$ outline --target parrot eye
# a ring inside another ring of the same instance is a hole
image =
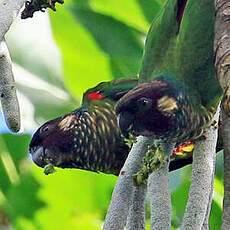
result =
[[[48,125],[46,125],[40,129],[40,132],[43,133],[48,131],[49,129]]]
[[[147,110],[151,108],[152,106],[152,100],[148,98],[143,97],[139,99],[138,98],[137,104],[138,108],[142,110]]]
[[[40,137],[44,137],[48,136],[50,128],[49,129],[49,125],[43,125],[45,126],[41,127],[39,133],[40,133]]]

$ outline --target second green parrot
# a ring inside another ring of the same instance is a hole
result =
[[[139,85],[130,91],[120,99],[116,107],[119,126],[124,136],[128,137],[130,131],[137,135],[151,136],[156,139],[160,139],[167,142],[173,142],[182,143],[188,140],[197,138],[201,136],[205,128],[209,125],[212,118],[220,101],[222,93],[221,89],[215,75],[214,64],[213,46],[214,32],[214,2],[209,0],[169,0],[157,19],[152,25],[148,34],[145,47],[142,66],[140,73]]]

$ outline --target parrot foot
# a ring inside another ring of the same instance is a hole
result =
[[[158,170],[164,167],[166,161],[168,161],[168,156],[162,148],[161,145],[162,142],[157,140],[158,141],[154,141],[154,144],[150,146],[148,146],[148,152],[147,150],[146,155],[142,160],[142,166],[141,170],[136,173],[138,174],[133,175],[133,181],[135,186],[139,186],[142,184],[146,184],[149,176],[153,171]]]

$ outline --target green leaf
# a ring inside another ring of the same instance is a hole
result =
[[[212,203],[211,211],[210,220],[209,224],[210,222],[210,229],[216,230],[220,230],[221,229],[222,219],[222,210],[219,206],[214,200]]]
[[[167,1],[165,0],[157,0],[159,1],[151,0],[148,1],[144,0],[137,0],[137,1],[139,5],[142,10],[145,17],[148,22],[151,23],[153,19],[157,16],[161,8],[164,4]]]
[[[127,76],[136,76],[139,70],[142,54],[143,43],[141,41],[141,34],[132,28],[119,21],[112,18],[112,17],[97,13],[87,10],[80,10],[77,8],[71,8],[72,12],[75,16],[77,21],[81,23],[83,27],[87,29],[91,34],[103,52],[105,52],[110,58],[111,69],[114,77],[115,78]]]
[[[222,180],[224,173],[224,169],[223,164],[224,166],[223,155],[223,151],[224,150],[220,151],[217,153],[216,160],[216,166],[215,173],[216,177],[217,177],[221,180]]]
[[[44,202],[37,198],[37,193],[40,188],[40,185],[34,177],[29,173],[27,173],[20,178],[20,182],[10,187],[9,191],[8,191],[6,196],[7,200],[7,203],[5,203],[6,210],[10,217],[12,222],[15,223],[18,217],[24,217],[28,219],[32,219],[37,211],[42,207],[44,207]]]
[[[179,227],[182,221],[185,209],[188,196],[189,188],[191,181],[191,177],[190,179],[191,173],[191,166],[187,166],[189,167],[185,167],[179,170],[182,176],[182,179],[180,184],[172,193],[171,200],[172,198],[172,203],[173,215],[172,224],[175,229]]]
[[[28,144],[31,137],[30,135],[19,135],[7,134],[3,134],[1,135],[0,136],[0,140],[1,152],[3,151],[11,156],[14,164],[19,174],[20,172],[21,168],[20,162],[21,164],[23,160],[28,157]]]
[[[223,201],[224,193],[224,189],[223,180],[218,178],[219,177],[215,176],[214,184],[213,199],[220,208],[222,209]]]
[[[147,32],[149,26],[149,22],[147,21],[145,16],[144,13],[140,7],[139,2],[135,0],[125,0],[127,1],[119,0],[92,0],[94,1],[90,1],[90,5],[94,11],[107,15],[109,15],[118,20],[123,22],[127,25],[131,26],[145,33]],[[153,9],[155,1],[152,2],[154,2],[150,9]],[[149,3],[145,3],[141,5],[146,5]],[[77,0],[74,1],[77,2]],[[149,1],[144,1],[147,2]]]
[[[35,221],[40,223],[43,229],[55,229],[59,230],[63,229],[67,230],[72,229],[101,229],[101,223],[103,222],[105,213],[109,203],[110,197],[116,178],[115,176],[92,173],[81,170],[71,169],[73,170],[64,169],[66,170],[58,169],[56,173],[47,176],[43,174],[43,169],[40,169],[34,165],[33,169],[33,173],[42,186],[39,193],[41,199],[47,204],[47,208],[39,211],[35,217]]]
[[[165,2],[165,0],[128,0],[124,1],[120,0],[112,1],[114,0],[90,0],[92,1],[87,1],[87,5],[88,6],[84,5],[84,9],[89,8],[96,12],[106,15],[108,15],[140,31],[143,33],[147,33],[150,24],[153,19],[158,13],[158,12]],[[83,7],[78,0],[71,1],[79,8]]]
[[[11,184],[10,179],[5,168],[2,158],[2,156],[0,155],[1,157],[0,158],[0,193],[1,193],[5,194],[7,190],[10,186]],[[0,206],[1,204],[2,202],[0,202]],[[0,153],[1,154],[3,153]],[[0,200],[1,201],[1,198]]]
[[[102,81],[107,81],[113,78],[136,76],[139,69],[142,53],[143,43],[141,42],[142,34],[135,29],[109,15],[105,15],[92,11],[88,3],[82,3],[82,1],[73,1],[72,4],[66,4],[66,8],[61,10],[60,14],[51,17],[54,34],[58,44],[63,53],[64,69],[67,85],[71,92],[79,98],[86,89]],[[68,24],[64,23],[68,20]]]
[[[96,41],[99,46],[104,52],[113,57],[119,57],[128,58],[133,56],[138,55],[138,58],[141,58],[142,50],[142,44],[140,38],[141,34],[136,31],[130,27],[127,26],[121,22],[112,18],[112,17],[97,13],[87,10],[80,10],[75,8],[71,8],[73,15],[75,15],[77,22],[79,22],[88,30],[89,30],[93,37]]]
[[[28,142],[31,136],[27,135],[19,135],[7,134],[4,134],[0,135],[0,147],[1,145],[0,154],[0,190],[6,195],[8,190],[10,187],[12,183],[16,183],[18,181],[20,172],[24,169],[23,168],[21,164],[23,163],[24,159],[28,157]]]
[[[38,198],[37,193],[39,190],[39,183],[33,176],[29,170],[29,166],[31,163],[28,158],[28,143],[30,139],[30,135],[20,135],[4,134],[0,136],[0,147],[1,145],[0,153],[0,172],[0,207],[9,217],[11,223],[15,229],[20,229],[17,221],[21,218],[32,219],[37,211],[44,206],[44,202],[43,202]]]
[[[68,88],[76,97],[80,98],[85,90],[90,87],[94,86],[98,83],[102,81],[108,81],[112,79],[112,75],[110,69],[109,57],[104,53],[100,49],[88,31],[84,28],[76,21],[74,17],[66,8],[62,8],[58,15],[51,15],[51,20],[55,38],[62,52],[63,58],[64,69],[64,73],[66,78],[66,83]]]

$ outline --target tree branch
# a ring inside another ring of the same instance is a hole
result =
[[[9,29],[11,25],[17,16],[19,12],[23,5],[24,3],[25,5],[26,0],[2,0],[1,4],[0,5],[0,41],[2,41],[3,40],[6,33]]]
[[[222,88],[224,92],[222,103],[222,108],[223,130],[224,152],[224,198],[223,207],[222,226],[222,230],[230,229],[230,144],[229,146],[230,140],[230,104],[230,45],[230,2],[227,0],[214,0],[216,8],[215,38],[214,44],[215,60],[215,66],[217,74],[218,79]]]
[[[145,228],[145,202],[147,190],[147,187],[144,183],[143,185],[135,187],[134,189],[132,201],[129,211],[129,214],[127,220],[126,229],[129,230],[144,230]]]
[[[152,230],[157,229],[171,230],[171,220],[172,212],[171,201],[171,197],[169,185],[169,161],[166,161],[164,167],[160,169],[155,171],[149,176],[148,183],[148,190],[150,202],[151,216],[151,228]],[[175,144],[170,143],[172,144],[164,144],[163,149],[170,156],[172,152],[175,145]]]
[[[215,61],[215,67],[217,74],[218,79],[222,88],[224,92],[224,96],[222,102],[224,111],[225,111],[227,115],[230,115],[230,67],[229,69],[230,63],[230,45],[229,47],[230,41],[230,2],[227,0],[214,0],[216,9],[215,33],[214,45]]]
[[[153,144],[153,139],[141,136],[137,138],[137,143],[134,143],[132,148],[121,171],[117,182],[113,192],[111,202],[108,210],[103,228],[105,230],[119,230],[124,229],[132,199],[133,199],[134,190],[133,179],[132,175],[136,174],[141,167],[141,161],[145,154],[149,145]]]
[[[222,226],[221,230],[228,230],[230,227],[230,118],[226,115],[224,111],[222,109],[222,117],[223,127],[222,132],[223,132],[224,152],[224,196],[223,207]]]
[[[3,112],[6,122],[9,128],[14,132],[18,132],[20,128],[20,116],[19,105],[16,93],[15,83],[13,74],[12,70],[12,66],[10,54],[5,40],[4,38],[6,33],[9,29],[11,25],[14,20],[25,2],[25,0],[16,0],[12,1],[6,0],[2,0],[0,7],[0,95]]]
[[[210,126],[206,130],[204,134],[205,136],[205,140],[197,141],[196,146],[194,150],[193,156],[192,173],[192,180],[189,193],[189,196],[182,224],[181,230],[188,230],[201,229],[205,219],[205,217],[209,202],[209,196],[211,192],[212,180],[212,176],[214,169],[213,159],[215,154],[216,145],[217,139],[217,132],[218,128],[217,128],[216,124],[218,124],[219,112],[219,106]]]
[[[201,230],[209,230],[209,220],[210,214],[212,203],[213,192],[214,180],[215,172],[216,158],[216,154],[214,154],[213,159],[213,171],[211,177],[212,175],[211,190],[209,196],[208,206],[206,212],[205,217],[202,228]]]
[[[5,40],[1,41],[0,42],[0,95],[2,107],[5,119],[8,126],[11,130],[15,132],[19,131],[20,127],[20,114],[18,101],[16,93],[15,83],[13,74],[12,69],[12,65],[10,56]]]

